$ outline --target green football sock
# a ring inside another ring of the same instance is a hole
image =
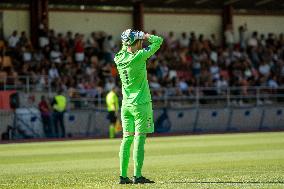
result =
[[[134,147],[133,155],[134,161],[134,176],[138,177],[138,178],[142,176],[142,168],[144,160],[144,146],[146,138],[146,135],[137,135],[139,136],[135,136]]]
[[[109,127],[109,138],[114,138],[115,136],[115,129],[114,124],[111,124]]]
[[[133,141],[134,137],[133,135],[125,135],[127,136],[123,136],[123,139],[121,143],[119,157],[120,155],[120,176],[125,177],[123,178],[127,177],[128,163],[129,165],[130,151],[131,145]]]

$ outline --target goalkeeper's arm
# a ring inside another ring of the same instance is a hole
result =
[[[141,54],[142,58],[146,60],[154,54],[160,47],[163,41],[163,38],[159,37],[160,36],[151,35],[147,33],[147,34],[144,35],[144,39],[151,43],[148,47],[144,48],[141,50]]]

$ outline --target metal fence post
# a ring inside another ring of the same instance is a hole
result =
[[[51,97],[51,82],[49,76],[48,79],[48,96]]]
[[[26,90],[28,94],[30,91],[30,80],[29,82],[30,77],[28,76],[26,76]]]
[[[256,106],[258,106],[260,101],[260,93],[259,95],[260,90],[258,86],[256,89]]]
[[[4,91],[6,91],[7,78],[7,76],[5,76],[4,81]]]
[[[230,106],[231,98],[230,100],[231,96],[230,93],[231,91],[229,87],[227,87],[227,96],[226,94],[227,98],[227,107],[231,107]]]
[[[101,94],[98,95],[98,99],[99,103],[98,101],[99,105],[99,109],[101,110],[102,108],[102,104],[101,100],[102,102]]]
[[[196,90],[196,107],[199,107],[199,98],[200,100],[199,91],[199,87],[197,87]]]

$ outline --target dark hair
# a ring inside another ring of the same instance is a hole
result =
[[[139,39],[135,41],[129,46],[134,46],[139,42],[144,40]]]

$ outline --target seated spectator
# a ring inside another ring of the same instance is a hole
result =
[[[62,53],[60,52],[59,45],[55,45],[53,49],[51,50],[50,54],[50,58],[51,62],[57,63],[61,63],[62,61]]]
[[[259,67],[259,72],[262,76],[267,77],[270,75],[270,69],[271,69],[268,63],[264,62],[261,62],[260,66]]]
[[[53,80],[57,78],[59,78],[59,74],[58,69],[57,69],[55,64],[53,63],[51,68],[49,69],[48,74],[50,79]]]
[[[214,61],[210,67],[210,72],[212,76],[212,78],[218,80],[220,76],[220,70],[218,64],[215,62]]]
[[[269,87],[273,89],[277,89],[279,86],[279,84],[278,84],[276,76],[271,76],[269,79],[267,84],[268,86]]]
[[[189,87],[186,81],[184,80],[186,79],[181,78],[178,82],[178,86],[181,92],[185,95],[189,95]]]
[[[240,40],[240,46],[234,44],[234,34],[230,25],[226,31],[227,47],[220,46],[217,39],[216,35],[208,36],[192,31],[188,37],[186,33],[181,33],[181,38],[175,39],[180,33],[169,32],[164,44],[155,56],[148,61],[147,68],[149,71],[149,86],[157,91],[162,91],[165,86],[168,89],[167,94],[174,96],[190,95],[191,92],[187,93],[185,89],[196,86],[201,87],[217,87],[217,94],[225,93],[225,87],[240,87],[236,94],[248,95],[250,86],[270,86],[275,88],[284,85],[284,68],[283,51],[284,39],[283,34],[278,36],[272,33],[267,36],[263,34],[258,39],[258,31],[254,32],[248,40],[245,35]],[[0,54],[6,56],[0,56],[0,86],[4,84],[4,80],[13,85],[26,83],[25,79],[19,79],[23,76],[30,76],[30,83],[37,90],[42,91],[48,87],[53,91],[59,89],[63,89],[70,92],[74,97],[97,97],[104,93],[105,89],[113,85],[117,86],[121,85],[115,65],[112,62],[112,58],[117,49],[120,44],[115,44],[114,40],[108,33],[96,31],[92,32],[91,37],[86,41],[82,35],[78,33],[73,34],[70,30],[64,35],[60,33],[56,34],[56,30],[47,31],[44,22],[40,26],[40,47],[34,49],[30,44],[30,40],[24,31],[19,38],[16,30],[7,40],[8,48],[4,45],[0,45]],[[157,96],[165,94],[161,92],[155,92],[152,94]],[[5,80],[6,75],[13,79]],[[238,32],[243,32],[244,27]],[[247,45],[242,43],[247,40]],[[179,80],[175,78],[183,78],[183,80]],[[214,94],[209,90],[208,94]]]

